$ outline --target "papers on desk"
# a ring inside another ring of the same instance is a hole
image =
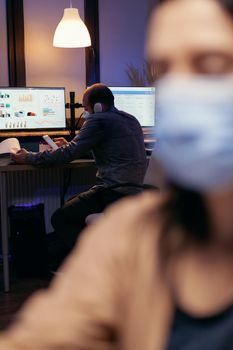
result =
[[[10,154],[12,153],[16,153],[21,148],[19,143],[18,139],[14,138],[8,138],[0,142],[0,166],[4,166],[9,164],[12,162],[11,159]]]

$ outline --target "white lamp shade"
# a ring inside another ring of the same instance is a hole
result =
[[[77,8],[64,8],[64,14],[56,29],[53,40],[53,46],[57,47],[70,48],[78,48],[91,46],[91,42],[90,35],[86,26],[79,16],[79,12]]]

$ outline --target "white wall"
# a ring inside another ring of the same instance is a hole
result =
[[[128,64],[132,64],[137,67],[141,67],[144,60],[144,48],[146,27],[149,4],[152,0],[99,0],[100,41],[100,69],[101,81],[111,86],[126,86],[130,84],[125,71]]]
[[[26,75],[27,86],[65,86],[67,95],[69,91],[76,91],[76,101],[80,101],[85,85],[85,49],[56,48],[52,46],[53,37],[56,27],[63,15],[64,8],[69,7],[70,2],[67,0],[42,0],[38,1],[32,0],[24,0],[25,45]],[[84,19],[84,4],[83,0],[73,0],[73,7],[79,8],[80,16]]]
[[[7,41],[6,20],[6,0],[0,0],[0,86],[8,86],[8,81],[9,83],[8,76],[8,66],[7,45]]]

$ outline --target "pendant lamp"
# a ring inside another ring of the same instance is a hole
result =
[[[80,17],[79,12],[77,8],[73,8],[72,3],[70,8],[64,8],[64,14],[55,31],[53,42],[53,46],[57,47],[70,48],[78,48],[87,47],[91,46],[91,42],[90,35],[87,28],[85,24]]]

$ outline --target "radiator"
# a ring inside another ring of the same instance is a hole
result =
[[[93,185],[95,180],[95,169],[82,167],[83,168],[74,168],[70,169],[60,168],[44,168],[42,169],[38,168],[32,171],[9,172],[6,179],[7,203],[7,207],[14,205],[31,205],[40,203],[44,203],[45,211],[45,216],[46,232],[48,233],[53,230],[50,222],[51,216],[56,209],[60,207],[63,191],[68,178],[70,177],[70,181],[66,193],[65,199],[75,194],[85,191]]]

